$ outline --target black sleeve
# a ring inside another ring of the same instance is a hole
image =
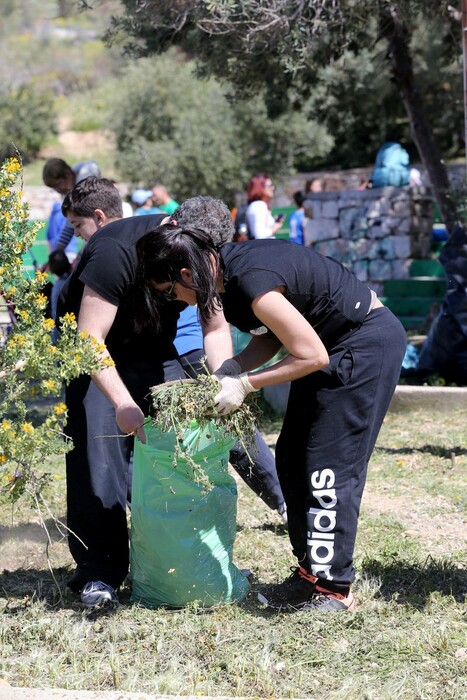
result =
[[[94,246],[87,263],[80,276],[81,281],[111,304],[118,306],[127,293],[129,288],[132,283],[134,274],[134,256],[131,249],[123,246],[113,239],[109,238],[103,238]]]
[[[286,280],[277,272],[272,270],[267,270],[255,268],[244,272],[239,278],[238,285],[247,298],[252,301],[257,297],[279,286],[284,286],[287,288]]]

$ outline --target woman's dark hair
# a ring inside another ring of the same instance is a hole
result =
[[[151,283],[178,282],[185,286],[189,286],[180,280],[180,270],[185,267],[191,271],[193,282],[189,287],[196,290],[199,315],[202,322],[208,321],[222,304],[216,288],[217,275],[221,264],[218,249],[207,232],[199,228],[181,227],[170,223],[160,226],[139,239],[136,245],[138,260],[136,281],[143,307],[137,315],[137,326],[140,328],[150,322],[160,329],[160,304],[170,303],[154,289]]]

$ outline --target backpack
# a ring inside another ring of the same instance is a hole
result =
[[[391,186],[400,187],[409,184],[410,176],[410,161],[408,152],[398,143],[394,142],[386,142],[380,148],[377,153],[373,172],[371,179],[373,187],[380,187]]]
[[[234,242],[240,242],[251,239],[251,237],[247,221],[247,215],[248,204],[243,204],[238,207],[235,217],[234,222],[234,227],[235,231],[233,239]]]

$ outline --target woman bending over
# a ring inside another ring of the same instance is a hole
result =
[[[240,245],[229,243],[216,247],[205,231],[167,225],[147,234],[138,242],[139,276],[143,283],[147,318],[158,324],[160,307],[170,299],[197,304],[204,328],[205,352],[218,380],[217,411],[222,414],[237,410],[247,394],[273,384],[291,381],[288,404],[276,449],[277,470],[287,505],[289,536],[297,565],[292,575],[280,583],[265,586],[259,595],[260,601],[274,609],[344,611],[356,607],[351,587],[355,577],[353,555],[359,511],[370,456],[397,383],[406,346],[406,333],[397,318],[377,299],[376,293],[339,263],[308,248],[279,240],[248,241]],[[251,334],[251,341],[241,353],[216,367],[216,349],[226,336],[227,322]],[[258,369],[283,347],[287,355],[266,369]]]

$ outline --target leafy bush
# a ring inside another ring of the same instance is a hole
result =
[[[16,499],[26,490],[37,500],[42,487],[48,481],[48,474],[42,471],[48,457],[63,453],[72,447],[70,442],[64,438],[63,427],[66,420],[66,405],[59,400],[49,408],[42,420],[37,425],[28,409],[28,403],[34,395],[61,398],[62,384],[83,373],[91,373],[102,366],[100,358],[103,348],[85,333],[77,333],[77,324],[73,314],[66,314],[60,321],[61,334],[56,344],[52,344],[51,335],[55,322],[44,315],[47,299],[42,289],[49,276],[38,271],[33,279],[24,276],[22,258],[35,239],[39,225],[27,220],[27,209],[22,203],[22,190],[15,191],[14,186],[21,172],[20,162],[15,158],[6,161],[0,168],[0,249],[2,253],[0,268],[0,292],[14,305],[17,321],[0,350],[0,489]]]
[[[274,177],[286,175],[294,169],[296,158],[304,152],[325,157],[333,142],[325,130],[298,113],[289,111],[275,120],[268,120],[264,98],[260,94],[242,102],[232,99],[228,89],[213,79],[201,80],[193,74],[193,63],[173,52],[155,59],[142,59],[129,65],[118,82],[111,105],[112,119],[108,125],[116,134],[118,155],[117,165],[123,178],[147,186],[161,180],[181,200],[195,194],[208,194],[230,200],[234,192],[242,189],[253,173],[265,169]]]
[[[35,92],[31,86],[23,86],[19,88],[8,89],[4,88],[0,93],[0,160],[13,156],[19,152],[23,161],[27,162],[36,156],[49,136],[56,133],[55,116],[52,97],[48,94],[42,94]]]

